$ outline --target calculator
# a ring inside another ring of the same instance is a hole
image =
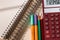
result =
[[[43,31],[42,33],[43,37],[42,35],[43,38],[41,39],[46,40],[60,40],[60,0],[42,0],[43,12],[43,28],[42,32]]]

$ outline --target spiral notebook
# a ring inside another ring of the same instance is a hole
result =
[[[8,31],[8,29],[9,31],[16,18],[20,13],[21,15],[20,11],[21,12],[28,1],[29,0],[0,0],[0,38],[3,39],[4,39],[4,38],[6,35]]]
[[[40,0],[28,0],[32,2],[28,2],[28,7],[25,7],[28,9],[24,12],[23,17],[20,18],[22,18],[18,23],[17,27],[16,27],[11,35],[10,34],[9,40],[18,40],[22,38],[24,38],[21,40],[30,40],[31,38],[30,39],[31,34],[28,38],[25,36],[26,37],[25,39],[23,34],[26,34],[24,32],[27,27],[28,23],[29,17],[33,11],[34,13],[40,5],[41,1],[40,3]],[[26,30],[29,31],[27,34],[28,36],[30,32],[30,30]]]

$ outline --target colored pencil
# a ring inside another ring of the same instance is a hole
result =
[[[30,15],[31,23],[31,40],[35,40],[35,32],[34,21],[34,15],[32,14]]]
[[[38,40],[38,27],[37,22],[38,18],[37,15],[34,15],[34,20],[35,32],[35,40]]]
[[[41,40],[41,29],[40,20],[40,16],[38,16],[38,40]]]

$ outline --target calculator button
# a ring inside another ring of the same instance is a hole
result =
[[[55,38],[55,35],[53,34],[50,36],[53,38]]]
[[[56,17],[55,19],[57,22],[58,18],[58,17]]]
[[[56,24],[59,24],[59,22],[56,22]]]
[[[46,35],[46,38],[50,38],[50,35]]]
[[[51,18],[51,21],[55,20],[53,19],[55,18]]]
[[[50,27],[46,26],[45,29],[48,30],[49,28]]]
[[[45,18],[45,21],[48,21],[48,18]]]
[[[55,32],[55,30],[50,31],[52,32],[53,35]]]
[[[53,27],[52,25],[51,29],[55,29],[54,25]]]
[[[56,37],[60,37],[59,33],[58,35],[57,33]]]
[[[51,22],[52,25],[54,25],[54,22]]]
[[[46,33],[48,34],[49,32],[47,29]]]
[[[55,16],[53,15],[55,14],[51,14],[51,17]]]
[[[59,16],[59,14],[55,14],[55,16]]]
[[[48,22],[46,22],[45,25],[48,25]]]
[[[59,26],[56,26],[56,29],[59,29]]]
[[[59,33],[60,31],[58,30],[56,30],[56,33]]]

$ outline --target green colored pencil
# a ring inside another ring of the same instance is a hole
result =
[[[38,40],[41,40],[41,28],[40,21],[40,17],[38,15]]]

